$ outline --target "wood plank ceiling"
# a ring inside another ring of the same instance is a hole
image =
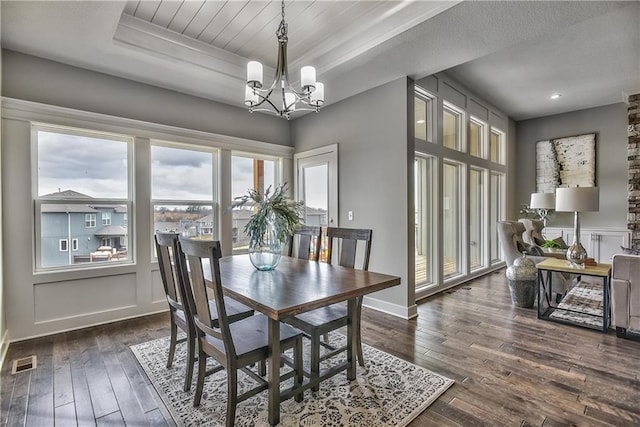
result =
[[[281,19],[281,5],[280,1],[196,0],[181,1],[167,0],[157,1],[135,0],[127,3],[124,13],[201,42],[247,58],[255,59],[271,67],[275,67],[277,43],[275,33]],[[312,50],[315,58],[330,52],[348,41],[352,41],[352,50],[363,50],[391,37],[430,16],[442,6],[439,2],[381,1],[302,1],[285,2],[285,19],[288,25],[289,42],[288,53],[290,60],[299,60]],[[407,21],[407,14],[413,18]]]

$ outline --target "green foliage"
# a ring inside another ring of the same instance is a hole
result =
[[[557,242],[553,240],[546,240],[544,244],[541,246],[544,248],[557,248],[559,249],[563,247]]]
[[[254,190],[249,190],[248,194],[235,198],[231,208],[241,207],[247,205],[253,206],[254,212],[244,229],[250,239],[252,245],[260,245],[264,244],[265,235],[269,222],[272,221],[275,229],[276,237],[280,242],[284,242],[298,227],[302,223],[303,217],[303,203],[294,201],[286,198],[285,194],[287,187],[286,182],[275,188],[272,194],[270,185],[263,195]]]

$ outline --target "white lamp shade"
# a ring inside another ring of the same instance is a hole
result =
[[[310,96],[310,100],[311,104],[315,106],[319,106],[323,104],[324,102],[324,84],[319,82],[316,82],[316,86],[315,91],[312,92]]]
[[[556,201],[555,210],[563,212],[574,212],[599,211],[599,187],[572,187],[570,188],[556,188]]]
[[[257,87],[261,87],[263,82],[263,67],[261,63],[257,61],[250,61],[247,65],[247,82]]]
[[[286,92],[284,101],[285,105],[283,105],[283,110],[295,111],[295,105],[296,99],[294,94],[290,92]]]
[[[535,209],[554,209],[556,205],[556,197],[554,193],[532,193],[531,195],[530,208]]]
[[[245,105],[250,106],[257,104],[259,100],[258,96],[251,87],[247,86],[245,86]]]
[[[316,83],[316,71],[314,67],[310,66],[303,66],[301,69],[301,84],[302,88],[315,87]]]

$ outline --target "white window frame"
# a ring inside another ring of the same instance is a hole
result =
[[[489,127],[487,123],[473,116],[470,116],[469,135],[468,141],[469,153],[473,157],[485,159],[488,158],[488,154],[489,150],[488,143],[489,140],[487,135]],[[480,139],[479,144],[479,151],[478,155],[471,154],[471,140],[470,136],[471,130],[471,124],[473,124],[480,127],[479,136]]]
[[[203,152],[212,154],[212,174],[211,178],[213,181],[211,199],[207,200],[171,199],[154,199],[152,195],[151,204],[151,217],[150,221],[151,235],[154,236],[156,232],[155,227],[155,211],[157,206],[193,206],[210,208],[213,216],[212,222],[214,233],[205,233],[215,239],[220,239],[220,204],[219,200],[220,188],[220,181],[219,166],[220,150],[212,147],[200,145],[184,144],[184,143],[153,139],[150,142],[150,155],[152,157],[153,147],[161,147],[184,150]],[[152,261],[157,263],[157,255],[155,249],[155,245],[152,238],[151,247]],[[151,185],[150,194],[153,195],[153,179],[151,174]],[[153,162],[151,159],[150,166],[153,169]]]
[[[247,158],[255,160],[259,160],[274,161],[274,186],[278,186],[283,182],[282,165],[282,158],[280,157],[269,155],[253,153],[242,151],[231,151],[231,163],[233,163],[233,158],[238,157]],[[232,248],[233,254],[247,253],[248,250]],[[288,191],[293,193],[295,184],[292,186],[290,182],[288,185]],[[233,172],[231,171],[229,179],[233,182]],[[242,231],[238,229],[238,235],[236,236],[236,240]],[[233,200],[233,194],[232,196],[232,202]],[[267,187],[265,187],[266,192]]]
[[[506,164],[506,136],[505,132],[496,127],[492,126],[490,130],[488,142],[489,145],[488,150],[489,152],[487,158],[491,161],[502,165]],[[491,140],[491,135],[494,134],[498,136],[498,160],[491,160],[491,146],[490,148]]]
[[[466,113],[463,109],[448,101],[443,100],[443,116],[446,109],[450,113],[459,117],[459,119],[457,122],[457,134],[459,138],[457,142],[457,147],[453,148],[444,146],[444,118],[443,120],[442,135],[442,139],[441,144],[444,148],[453,150],[461,152],[466,152],[466,134],[465,129],[466,125]]]
[[[82,128],[72,127],[36,122],[32,122],[31,127],[32,191],[32,197],[35,207],[34,223],[35,245],[33,264],[34,273],[95,269],[113,265],[134,264],[132,254],[126,257],[110,263],[93,263],[89,262],[75,264],[69,250],[69,264],[54,266],[42,266],[42,214],[44,205],[93,205],[97,206],[110,205],[126,206],[128,216],[133,214],[133,188],[134,184],[133,161],[133,137],[109,132]],[[127,198],[92,198],[89,203],[83,199],[56,199],[39,196],[38,177],[38,131],[50,132],[94,138],[109,139],[127,144],[127,172],[128,177],[127,190]],[[97,213],[89,213],[84,216],[85,228],[97,228]],[[128,230],[128,236],[127,246],[132,249],[134,240],[133,230]],[[90,227],[86,226],[87,215],[94,216],[90,221]]]
[[[96,228],[97,226],[97,214],[95,213],[85,213],[85,217],[84,221],[85,225],[85,228]]]
[[[78,251],[79,249],[79,240],[77,238],[73,238],[72,241],[72,251]]]
[[[110,212],[102,212],[101,215],[101,221],[102,225],[111,225],[111,220],[112,220]]]
[[[69,249],[68,244],[68,239],[59,239],[59,251],[62,252],[68,252]]]
[[[435,115],[436,108],[433,107],[437,104],[437,97],[429,92],[420,87],[416,86],[415,89],[415,93],[414,97],[419,99],[425,102],[425,107],[426,133],[425,131],[426,142],[433,143],[435,142],[435,135],[434,128],[437,128],[436,124],[437,122]],[[415,138],[422,142],[422,139]],[[416,125],[419,124],[416,119]]]

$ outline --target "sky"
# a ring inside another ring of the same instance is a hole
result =
[[[42,131],[38,131],[38,195],[43,195],[66,190],[73,190],[95,198],[127,198],[127,142]],[[189,150],[174,147],[152,146],[152,195],[153,199],[172,200],[191,200],[200,201],[211,200],[213,187],[212,176],[213,154],[209,152]],[[232,160],[232,197],[242,196],[253,186],[253,158],[234,156]],[[275,161],[265,159],[265,188],[274,183],[275,173]]]

